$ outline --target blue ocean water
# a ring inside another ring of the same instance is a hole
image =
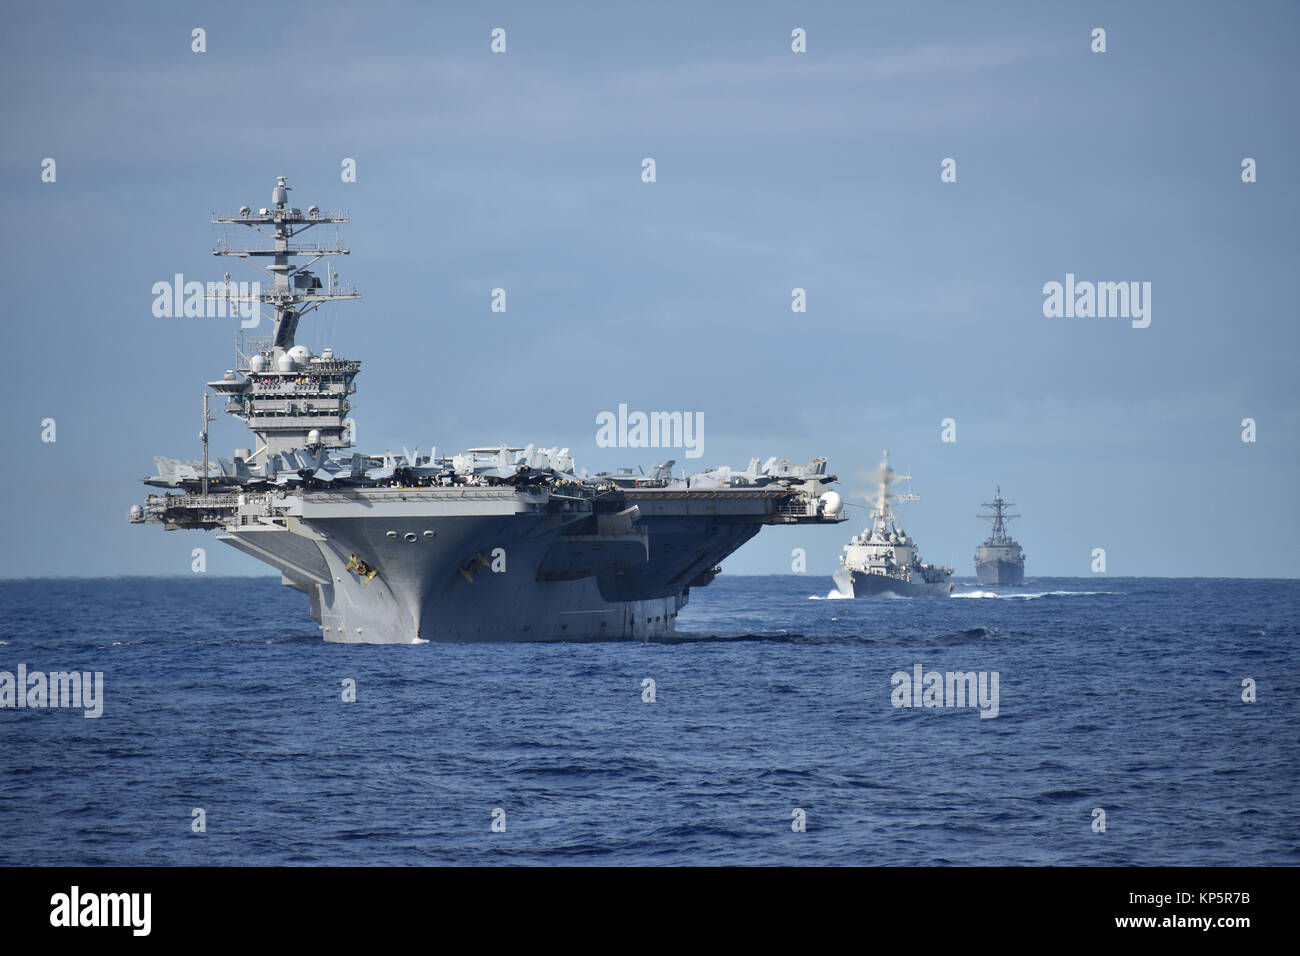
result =
[[[1298,864],[1300,581],[1036,578],[1017,590],[961,586],[953,599],[828,600],[829,578],[723,577],[693,595],[675,640],[645,644],[343,646],[321,643],[303,596],[270,578],[0,581],[0,671],[102,670],[105,702],[99,720],[69,709],[0,710],[0,864],[1038,864],[1105,865]],[[999,673],[999,715],[982,719],[977,708],[894,708],[890,675],[925,668]],[[1243,678],[1256,681],[1258,701],[1242,702]],[[193,809],[205,811],[206,833],[191,832]],[[1092,832],[1094,807],[1105,810],[1105,833]],[[505,833],[490,830],[495,808],[505,810]],[[644,678],[655,680],[656,701],[642,702]],[[356,680],[356,702],[341,700],[346,678]],[[791,830],[794,809],[806,814],[806,833]]]

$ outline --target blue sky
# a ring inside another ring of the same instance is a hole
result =
[[[1014,526],[1033,575],[1088,575],[1092,548],[1105,547],[1112,575],[1296,576],[1300,571],[1297,464],[1297,141],[1299,7],[1259,4],[381,4],[41,5],[10,14],[3,52],[3,226],[6,480],[0,576],[188,574],[192,547],[207,545],[209,574],[264,574],[265,567],[202,535],[126,524],[154,455],[196,458],[201,386],[232,366],[233,320],[154,318],[151,285],[172,278],[220,279],[211,210],[267,204],[276,175],[289,176],[296,205],[351,210],[341,274],[365,296],[306,320],[299,341],[363,360],[354,415],[365,451],[508,443],[568,446],[589,470],[655,461],[659,450],[597,448],[595,415],[618,408],[703,412],[706,465],[827,455],[850,500],[861,499],[884,447],[922,498],[901,513],[925,556],[972,574],[971,554],[987,527],[974,516],[998,483],[1026,517]],[[1043,317],[1043,285],[1070,273],[1082,280],[1151,282],[1152,323]],[[807,550],[809,573],[827,575],[864,512],[846,526],[766,530],[724,565],[730,573],[787,573],[795,546]],[[250,444],[242,424],[225,416],[213,429],[214,455]],[[508,312],[489,311],[492,288],[507,289]],[[492,28],[507,30],[507,53],[489,52]],[[1242,157],[1258,161],[1258,182],[1241,182]],[[807,30],[807,53],[790,52],[792,28]],[[1107,52],[1090,52],[1092,28],[1107,29]],[[807,313],[790,311],[792,288],[807,290]],[[939,182],[944,157],[957,160],[957,182]],[[342,158],[357,160],[357,182],[340,181]],[[1241,442],[1242,418],[1257,420],[1258,441]],[[42,158],[57,160],[57,182],[41,182]],[[192,28],[206,29],[206,53],[191,52]],[[57,420],[57,442],[40,442],[45,417]],[[645,156],[656,159],[657,182],[640,181]],[[957,442],[940,441],[946,417],[957,420]]]

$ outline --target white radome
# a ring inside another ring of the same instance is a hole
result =
[[[839,514],[843,506],[843,500],[837,492],[829,491],[821,495],[819,500],[823,506],[823,514],[830,516],[835,516]]]
[[[250,371],[257,373],[265,370],[266,366],[266,362],[265,357],[259,354],[251,357],[249,364]]]
[[[311,357],[311,351],[306,346],[296,345],[289,349],[288,354],[292,361],[299,365],[304,365],[308,363]]]

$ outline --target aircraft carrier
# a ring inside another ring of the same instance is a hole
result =
[[[878,490],[872,514],[872,526],[851,539],[840,558],[841,568],[833,577],[839,595],[851,598],[876,596],[888,593],[901,597],[924,596],[947,596],[955,585],[950,582],[953,567],[941,567],[921,561],[915,540],[898,527],[890,502],[920,500],[916,494],[895,494],[892,490],[894,483],[911,477],[897,475],[889,465],[887,450],[878,472]]]
[[[310,271],[318,261],[350,252],[340,242],[294,242],[306,229],[349,222],[347,213],[293,207],[286,178],[280,176],[268,207],[213,214],[213,224],[247,227],[272,240],[269,249],[220,242],[213,255],[243,259],[265,272],[270,287],[233,295],[229,282],[207,296],[237,307],[273,310],[271,336],[238,338],[235,367],[206,385],[253,434],[253,445],[211,462],[208,454],[209,391],[203,393],[200,461],[155,458],[158,473],[144,482],[165,490],[130,508],[131,522],[218,531],[218,539],[278,569],[283,584],[308,594],[311,614],[328,642],[641,640],[670,633],[692,590],[708,585],[720,571],[719,563],[767,525],[823,524],[845,520],[823,457],[797,466],[782,458],[753,459],[744,471],[721,468],[690,476],[673,476],[673,461],[654,464],[649,472],[579,473],[568,448],[481,446],[449,456],[404,449],[401,455],[351,453],[354,425],[348,415],[361,362],[294,343],[300,318],[330,302],[361,298],[354,288]]]
[[[1024,555],[1020,545],[1006,534],[1005,522],[1021,516],[1007,513],[1006,509],[1015,506],[1001,497],[999,487],[992,502],[982,503],[982,507],[991,509],[993,514],[982,514],[977,516],[992,522],[992,534],[978,548],[974,559],[979,583],[989,585],[1017,585],[1024,581]]]

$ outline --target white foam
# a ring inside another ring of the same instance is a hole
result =
[[[1050,596],[1086,596],[1119,594],[1123,592],[1073,591],[1057,590],[1041,592],[999,592],[976,590],[963,592],[953,592],[950,596],[956,598],[978,598],[1030,600]]]

